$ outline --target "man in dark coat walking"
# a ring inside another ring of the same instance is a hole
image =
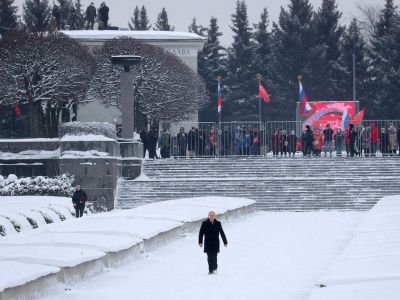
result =
[[[220,245],[219,236],[220,234],[224,244],[226,248],[228,243],[224,232],[222,226],[221,222],[217,221],[215,218],[215,211],[210,211],[208,215],[208,219],[202,223],[199,233],[199,246],[202,247],[203,245],[203,235],[204,237],[204,252],[207,253],[207,257],[209,268],[209,274],[215,274],[217,270],[218,266],[217,261],[217,256],[220,250]]]
[[[86,193],[82,190],[80,185],[77,185],[76,188],[75,192],[73,193],[72,200],[73,205],[75,209],[76,214],[76,218],[79,218],[83,216],[83,213],[85,208],[85,204],[87,200],[87,196]]]

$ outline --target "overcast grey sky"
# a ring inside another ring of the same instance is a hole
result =
[[[155,23],[158,14],[165,6],[168,13],[170,24],[174,26],[176,31],[186,31],[193,17],[197,18],[199,24],[208,25],[211,16],[217,17],[220,26],[220,30],[224,33],[223,40],[225,44],[229,41],[232,33],[229,26],[231,25],[231,15],[234,11],[236,0],[141,0],[137,1],[133,0],[109,0],[105,3],[110,7],[110,20],[113,25],[121,27],[127,27],[127,23],[131,16],[136,5],[146,5],[151,23]],[[264,7],[268,8],[271,20],[275,22],[278,18],[281,6],[287,7],[289,0],[247,0],[249,17],[251,23],[257,23],[261,12]],[[385,0],[338,0],[339,8],[343,13],[342,22],[347,23],[354,17],[359,15],[357,4],[363,4],[384,5]],[[97,8],[103,0],[81,0],[85,7],[93,1]],[[315,9],[320,5],[321,0],[310,0]],[[15,3],[21,6],[24,0],[15,0]],[[53,4],[53,0],[49,0],[49,3]],[[396,0],[397,5],[400,0]]]

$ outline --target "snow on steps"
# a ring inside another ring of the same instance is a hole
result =
[[[81,281],[105,271],[106,268],[117,267],[138,257],[142,253],[156,248],[189,232],[197,231],[201,223],[211,209],[216,211],[218,219],[226,220],[236,218],[254,211],[255,201],[241,198],[204,197],[200,198],[181,199],[156,203],[129,210],[116,210],[108,213],[100,214],[55,224],[51,224],[35,231],[25,232],[15,235],[3,237],[0,244],[0,300],[18,300],[39,298],[56,290]]]
[[[350,243],[347,247],[328,269],[318,282],[317,286],[322,287],[314,290],[309,300],[362,300],[399,299],[400,289],[400,196],[392,196],[381,199],[376,206],[367,213],[358,227]]]
[[[251,198],[257,201],[256,208],[267,210],[294,210],[299,211],[328,209],[351,210],[366,210],[371,208],[381,197],[400,193],[400,187],[398,183],[400,176],[400,157],[374,158],[322,158],[318,159],[300,158],[285,158],[280,159],[264,158],[242,158],[238,157],[215,159],[211,158],[197,159],[144,160],[144,179],[132,181],[120,180],[117,198],[119,208],[130,208],[154,202],[183,197],[194,197],[211,195],[216,196],[234,196]]]

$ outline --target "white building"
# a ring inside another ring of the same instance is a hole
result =
[[[119,37],[129,37],[137,39],[149,44],[161,47],[178,57],[195,72],[197,73],[197,64],[198,52],[201,51],[204,45],[205,39],[197,34],[184,32],[160,31],[114,31],[80,30],[78,31],[61,31],[65,34],[91,48],[100,47],[107,41]],[[99,121],[120,124],[121,120],[121,112],[118,108],[112,107],[106,107],[98,101],[80,105],[78,117],[78,121],[89,122]],[[191,121],[197,121],[198,118],[196,114]]]

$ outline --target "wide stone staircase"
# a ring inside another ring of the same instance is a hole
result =
[[[121,179],[118,184],[118,208],[130,208],[149,203],[179,198],[214,195],[233,197],[244,197],[256,200],[258,209],[275,211],[286,210],[300,211],[317,210],[368,210],[381,198],[389,195],[400,194],[400,157],[374,158],[284,158],[280,159],[264,158],[238,158],[223,158],[148,160],[144,161],[143,172],[148,178],[134,181]]]

